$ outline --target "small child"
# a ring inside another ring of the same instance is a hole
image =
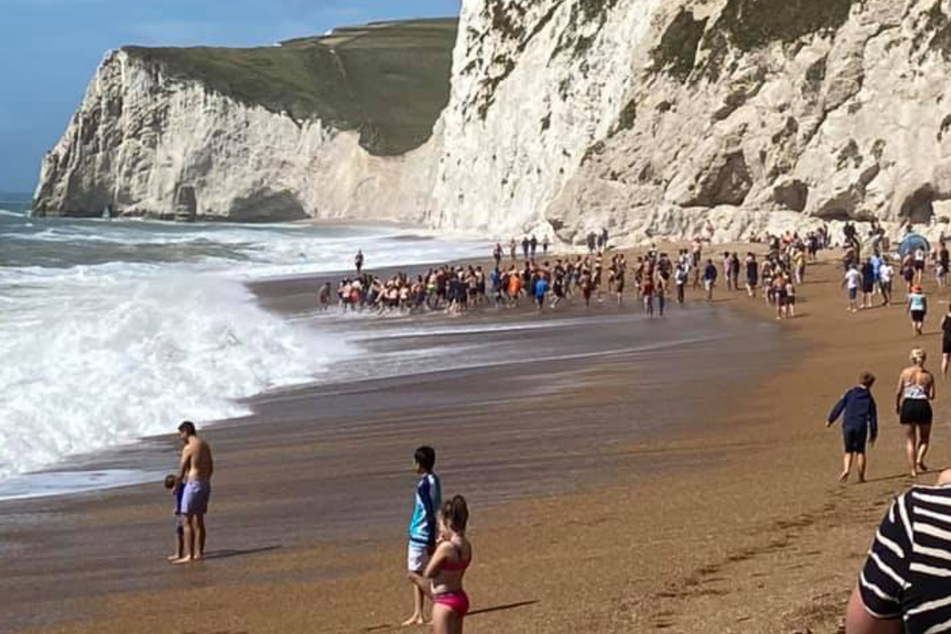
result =
[[[420,477],[416,487],[414,511],[409,527],[408,566],[408,578],[413,587],[414,601],[414,614],[404,622],[404,626],[424,624],[423,608],[424,594],[413,580],[415,576],[421,575],[426,568],[434,551],[438,535],[438,513],[441,506],[441,487],[439,479],[433,471],[436,457],[435,450],[427,446],[422,446],[415,451],[414,458],[417,473]]]
[[[178,486],[178,478],[174,475],[167,475],[164,481],[164,485],[167,490],[171,490],[176,499],[174,513],[175,519],[177,542],[176,552],[168,557],[169,561],[181,560],[184,556],[184,517],[181,512],[182,498],[184,491],[184,486]]]
[[[870,390],[876,379],[870,372],[863,372],[859,378],[859,385],[851,389],[836,403],[827,420],[827,427],[831,427],[844,412],[843,426],[844,448],[843,471],[839,478],[840,482],[846,482],[850,476],[853,460],[857,465],[860,484],[865,482],[866,460],[866,439],[871,446],[876,442],[878,432],[876,404]]]

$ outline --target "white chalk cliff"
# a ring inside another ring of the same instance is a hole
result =
[[[107,57],[66,134],[46,159],[34,206],[36,213],[94,213],[107,204],[118,214],[172,215],[191,206],[198,216],[240,220],[301,217],[398,219],[502,235],[532,227],[551,227],[562,240],[576,242],[602,225],[630,241],[695,234],[709,225],[720,239],[747,237],[768,227],[847,218],[927,222],[944,215],[951,192],[951,22],[951,0],[463,0],[447,102],[427,141],[398,154],[374,153],[359,136],[318,118],[301,120],[261,106],[239,102],[201,81],[169,77],[158,62],[146,63],[122,50]]]

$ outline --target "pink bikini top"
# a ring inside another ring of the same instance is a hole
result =
[[[453,562],[448,561],[444,563],[442,569],[445,571],[464,571],[468,568],[471,563],[471,559],[467,561],[463,561]]]
[[[451,544],[461,558],[458,562],[446,561],[441,568],[445,571],[455,572],[460,571],[465,571],[471,563],[471,555],[469,560],[462,560],[462,551],[460,547],[455,544]]]

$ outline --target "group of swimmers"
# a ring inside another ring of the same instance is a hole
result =
[[[413,277],[401,272],[388,279],[362,272],[358,276],[345,278],[338,283],[336,291],[336,303],[343,311],[371,310],[379,312],[390,311],[412,312],[424,309],[454,312],[464,312],[470,304],[481,304],[486,298],[486,276],[482,266],[445,266],[429,269],[426,274]],[[325,282],[318,292],[318,306],[323,310],[328,309],[333,302],[334,293],[330,282]]]
[[[385,279],[363,271],[363,254],[359,251],[355,259],[357,274],[339,281],[335,293],[330,282],[324,282],[318,293],[318,306],[325,310],[335,302],[344,311],[364,310],[414,312],[424,310],[444,310],[450,313],[463,313],[470,307],[490,303],[497,308],[516,307],[526,298],[539,310],[554,309],[579,294],[587,309],[595,299],[599,304],[607,293],[621,307],[628,287],[628,263],[624,254],[601,251],[608,237],[603,233],[590,254],[539,261],[534,258],[537,239],[525,237],[522,242],[524,259],[520,265],[515,262],[515,239],[510,244],[513,262],[504,266],[501,243],[493,247],[494,268],[487,272],[479,265],[436,267],[414,277],[402,272]],[[676,260],[652,247],[632,264],[633,289],[647,316],[664,315],[670,295],[674,293],[678,304],[685,303],[685,288],[691,280],[694,288],[704,288],[707,301],[713,301],[720,273],[712,258],[703,259],[704,240],[695,239],[689,247],[681,249]],[[771,247],[762,267],[752,252],[745,259],[747,293],[754,298],[762,282],[763,296],[768,303],[777,307],[777,318],[795,316],[796,285],[803,282],[807,258],[814,259],[821,243],[815,233],[803,240],[794,232],[782,237],[767,237]],[[739,291],[742,266],[738,253],[725,252],[722,261],[722,274],[727,290]],[[547,239],[541,244],[547,254]]]

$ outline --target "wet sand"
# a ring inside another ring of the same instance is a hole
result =
[[[8,630],[31,626],[59,632],[385,632],[406,615],[409,592],[403,581],[405,527],[414,482],[409,456],[423,438],[437,446],[445,493],[464,492],[471,500],[476,561],[467,580],[475,607],[466,632],[637,632],[658,629],[681,632],[837,632],[845,599],[876,523],[893,493],[906,485],[898,425],[888,416],[892,384],[913,342],[900,307],[846,315],[836,267],[826,264],[809,270],[816,281],[800,288],[802,318],[778,325],[760,301],[750,302],[737,293],[709,308],[692,297],[689,310],[646,324],[632,307],[621,314],[603,305],[588,315],[576,307],[549,318],[552,328],[377,340],[377,350],[476,343],[538,354],[537,359],[416,375],[289,391],[256,399],[254,416],[210,431],[219,466],[210,524],[210,562],[175,570],[162,563],[173,534],[168,500],[156,485],[64,499],[0,504],[0,536],[5,564],[0,586],[0,607]],[[883,435],[871,458],[869,485],[838,486],[840,439],[821,424],[831,404],[863,368],[876,372]],[[264,302],[287,314],[303,315],[308,280],[295,280],[260,289]],[[520,321],[526,314],[421,319],[426,328]],[[940,422],[935,429],[934,467],[948,454]],[[174,442],[165,438],[152,440],[174,460]],[[926,341],[935,355],[940,341],[931,335]],[[592,322],[559,327],[559,319]]]

